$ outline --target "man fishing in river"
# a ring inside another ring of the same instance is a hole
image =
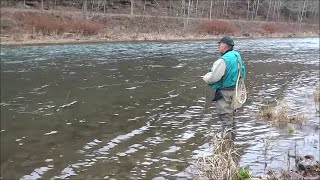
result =
[[[234,122],[234,114],[236,109],[242,106],[246,98],[245,89],[244,90],[244,101],[238,101],[241,94],[238,88],[239,83],[245,88],[244,84],[244,80],[246,75],[246,71],[241,56],[238,52],[233,49],[234,45],[234,41],[230,37],[226,36],[219,41],[218,48],[220,54],[220,58],[216,61],[215,61],[207,74],[203,76],[203,79],[215,92],[213,99],[215,105],[219,120],[221,121],[223,130],[227,127],[231,127]]]

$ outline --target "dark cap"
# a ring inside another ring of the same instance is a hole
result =
[[[230,46],[234,46],[234,41],[228,36],[226,36],[222,38],[219,42],[220,44],[221,42],[226,44]]]

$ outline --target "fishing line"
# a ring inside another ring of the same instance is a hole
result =
[[[96,86],[86,87],[80,87],[78,88],[82,89],[99,88],[115,86],[131,85],[142,84],[152,83],[165,82],[170,82],[177,81],[182,83],[189,84],[197,82],[201,80],[201,79],[196,80],[192,81],[185,81],[181,79],[188,79],[186,78],[181,78],[179,79],[172,79],[156,80],[148,80],[140,82],[129,82],[113,84],[108,84]]]
[[[186,84],[190,84],[195,83],[202,80],[201,76],[195,76],[199,78],[199,79],[192,81],[186,81],[183,79],[190,79],[188,78],[171,79],[155,80],[150,80],[139,82],[129,82],[113,84],[108,84],[96,86],[88,87],[79,87],[77,88],[83,89],[100,88],[116,86],[134,85],[141,84],[153,83],[166,82],[175,82],[173,81],[180,82]],[[206,108],[207,98],[207,88],[204,84],[204,96],[205,100],[204,105],[204,111]]]

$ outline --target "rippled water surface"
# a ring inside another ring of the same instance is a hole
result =
[[[199,157],[210,155],[212,147],[208,141],[210,135],[220,129],[220,123],[217,119],[211,99],[212,92],[203,83],[199,76],[203,75],[214,60],[218,58],[216,51],[217,41],[190,41],[186,42],[161,42],[115,43],[26,46],[1,46],[1,178],[6,179],[18,178],[27,179],[43,178],[112,179],[192,178],[193,167]],[[248,93],[247,103],[237,115],[237,131],[236,142],[241,149],[241,166],[249,165],[253,174],[260,174],[267,170],[283,168],[288,164],[287,155],[297,148],[300,155],[311,154],[319,159],[319,117],[316,111],[319,105],[313,101],[314,88],[319,84],[319,38],[293,38],[291,39],[266,39],[236,40],[236,47],[242,54],[248,73],[246,82]],[[283,98],[291,108],[290,114],[304,114],[305,122],[302,126],[294,125],[294,134],[289,134],[286,126],[272,126],[267,122],[256,117],[255,113],[263,104],[275,102]],[[266,141],[271,148],[265,153]]]

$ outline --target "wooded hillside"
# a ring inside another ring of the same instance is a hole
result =
[[[207,39],[215,36],[228,35],[238,37],[272,37],[319,36],[319,0],[196,0],[49,0],[1,0],[1,42],[15,43],[36,41],[40,42],[107,41],[146,40]]]
[[[115,14],[147,15],[160,16],[166,16],[186,18],[227,19],[240,19],[266,21],[308,23],[319,23],[319,0],[1,0],[1,7],[12,7],[32,9],[52,10],[75,11],[82,11],[86,17],[91,16],[98,12],[102,13]]]

